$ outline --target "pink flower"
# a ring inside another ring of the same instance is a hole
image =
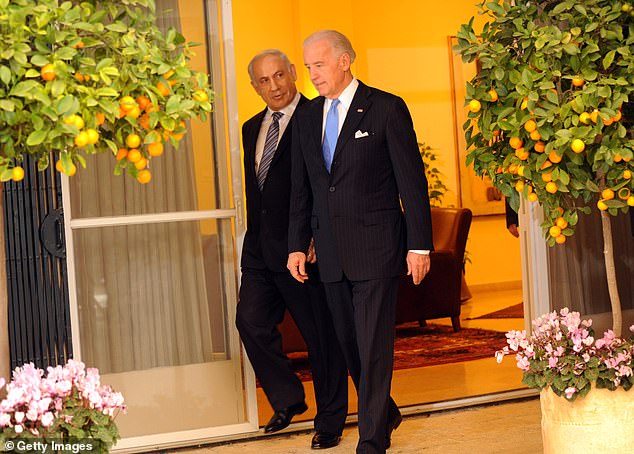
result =
[[[10,414],[6,413],[0,413],[0,427],[6,427],[10,425],[11,423],[11,418]]]
[[[15,425],[13,429],[18,434],[22,433],[24,429],[22,425]]]
[[[51,412],[47,412],[42,415],[41,420],[43,427],[47,427],[51,426],[54,420],[54,416]]]
[[[577,392],[577,389],[574,387],[567,387],[564,392],[565,394],[567,399],[571,399],[573,395]]]
[[[517,356],[516,354],[517,367],[524,371],[526,371],[530,370],[530,364],[529,360],[525,357],[519,354]]]
[[[1,389],[5,386],[6,382],[4,378],[2,377],[0,377],[0,389]]]
[[[21,411],[17,411],[14,415],[15,421],[18,423],[22,423],[25,417],[25,413]]]
[[[555,368],[556,367],[558,362],[558,358],[556,357],[550,357],[548,360],[550,369],[551,368]]]

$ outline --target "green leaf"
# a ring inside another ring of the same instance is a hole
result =
[[[1,100],[0,101],[0,109],[7,111],[13,112],[15,109],[15,103],[12,101],[8,99],[3,99]]]
[[[47,131],[43,130],[36,130],[38,131],[33,131],[28,137],[26,143],[29,146],[33,146],[41,144],[45,139],[47,135]]]
[[[606,69],[611,65],[614,59],[616,51],[612,50],[607,53],[603,59],[603,68]]]
[[[569,55],[575,55],[579,53],[580,51],[579,47],[577,45],[570,43],[563,45],[563,50]]]
[[[65,91],[66,87],[65,81],[62,79],[56,79],[52,82],[51,89],[51,93],[53,97],[57,97],[61,95]]]
[[[3,65],[0,65],[0,79],[5,85],[9,85],[11,81],[11,72],[9,68]]]

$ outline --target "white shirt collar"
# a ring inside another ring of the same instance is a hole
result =
[[[337,99],[339,99],[340,103],[344,107],[346,112],[349,110],[351,104],[357,89],[359,85],[359,81],[354,76],[350,83],[342,92]],[[327,112],[333,100],[326,98],[325,106],[324,107]]]
[[[292,116],[299,102],[300,98],[300,94],[301,93],[297,92],[293,100],[285,107],[278,111],[284,114],[284,118],[288,119]],[[266,117],[271,117],[274,111],[267,107]]]

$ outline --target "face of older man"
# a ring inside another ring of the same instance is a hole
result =
[[[269,108],[275,111],[279,111],[291,103],[297,92],[295,84],[296,78],[296,72],[293,65],[288,68],[283,60],[279,57],[275,55],[266,55],[255,61],[253,65],[254,80],[252,82],[253,87],[262,98]]]
[[[330,42],[326,39],[322,39],[308,44],[304,47],[304,63],[309,72],[310,78],[313,84],[318,91],[320,95],[330,99],[336,99],[351,81],[352,77],[349,71],[350,67],[350,58],[347,52],[337,57],[337,53]]]

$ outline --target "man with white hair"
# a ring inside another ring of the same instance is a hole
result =
[[[391,443],[391,433],[403,420],[390,394],[393,361],[395,313],[399,276],[406,271],[418,285],[430,268],[429,250],[433,250],[430,207],[425,173],[409,111],[401,98],[365,85],[352,75],[350,67],[356,56],[348,38],[336,31],[326,30],[312,34],[304,42],[304,62],[312,81],[320,96],[298,109],[293,130],[293,157],[288,269],[299,282],[307,281],[305,250],[313,237],[321,277],[337,334],[351,376],[357,388],[359,407],[359,441],[356,453],[384,453]]]

